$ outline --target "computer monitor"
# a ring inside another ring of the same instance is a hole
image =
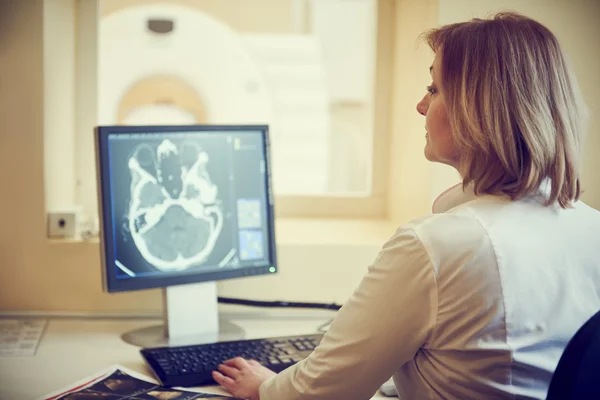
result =
[[[262,125],[241,126],[225,125],[192,125],[188,126],[100,126],[95,129],[100,217],[101,264],[104,290],[111,293],[156,288],[163,288],[164,325],[127,332],[123,337],[127,342],[144,347],[212,342],[218,340],[243,338],[243,330],[218,319],[216,280],[249,277],[277,272],[268,128]]]

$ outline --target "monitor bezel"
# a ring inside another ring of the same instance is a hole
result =
[[[278,273],[277,254],[275,232],[275,218],[274,201],[271,172],[271,157],[268,125],[249,125],[155,125],[141,126],[107,125],[94,127],[95,140],[98,202],[99,208],[99,232],[102,280],[103,291],[110,293],[158,288],[165,288],[170,286],[215,281]],[[241,268],[207,273],[187,274],[172,276],[145,277],[137,279],[118,279],[114,265],[114,243],[111,237],[113,230],[113,221],[111,217],[112,200],[110,194],[110,170],[108,160],[108,136],[114,134],[151,133],[194,132],[251,133],[262,132],[265,158],[265,182],[267,201],[267,229],[269,244],[269,264],[261,267]]]

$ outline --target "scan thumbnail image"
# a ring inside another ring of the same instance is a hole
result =
[[[264,258],[264,247],[263,232],[256,230],[240,230],[239,235],[240,257],[241,260],[258,260]]]
[[[128,177],[127,200],[121,199],[124,204],[124,214],[125,241],[133,242],[137,250],[146,262],[160,272],[179,271],[203,264],[214,252],[222,233],[224,216],[222,196],[219,186],[209,174],[209,164],[218,164],[220,160],[211,160],[208,151],[198,142],[191,140],[174,141],[166,139],[157,142],[137,143],[126,155]],[[124,270],[136,272],[136,262],[122,265]],[[233,249],[223,249],[230,259]],[[127,178],[116,176],[117,180],[122,180]],[[218,165],[213,171],[222,169]]]
[[[238,227],[241,229],[245,229],[260,228],[262,224],[260,209],[261,208],[261,204],[259,199],[239,199],[237,202],[237,209]]]

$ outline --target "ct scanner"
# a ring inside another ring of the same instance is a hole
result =
[[[276,193],[317,193],[325,191],[328,177],[329,141],[329,112],[322,68],[313,58],[305,76],[313,76],[317,64],[317,88],[312,93],[304,92],[297,96],[291,89],[287,94],[276,75],[278,67],[259,59],[261,52],[249,51],[262,43],[263,54],[277,52],[269,43],[278,42],[279,46],[303,42],[304,47],[312,38],[291,35],[261,40],[260,35],[241,35],[222,22],[198,10],[172,5],[146,5],[126,8],[103,17],[99,23],[98,60],[98,125],[128,124],[143,125],[162,124],[269,124],[272,144],[273,172]],[[295,102],[304,101],[303,108],[310,107],[310,112],[305,114],[297,104],[292,104],[286,109],[281,100],[282,93]],[[292,88],[295,75],[301,81],[303,68],[296,68],[287,81]]]

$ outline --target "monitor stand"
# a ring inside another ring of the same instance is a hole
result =
[[[224,319],[219,318],[216,285],[216,281],[209,282],[163,287],[163,306],[164,324],[143,328],[122,334],[122,339],[127,343],[144,348],[187,345],[211,343],[230,340],[240,340],[245,338],[245,331],[240,327]]]

